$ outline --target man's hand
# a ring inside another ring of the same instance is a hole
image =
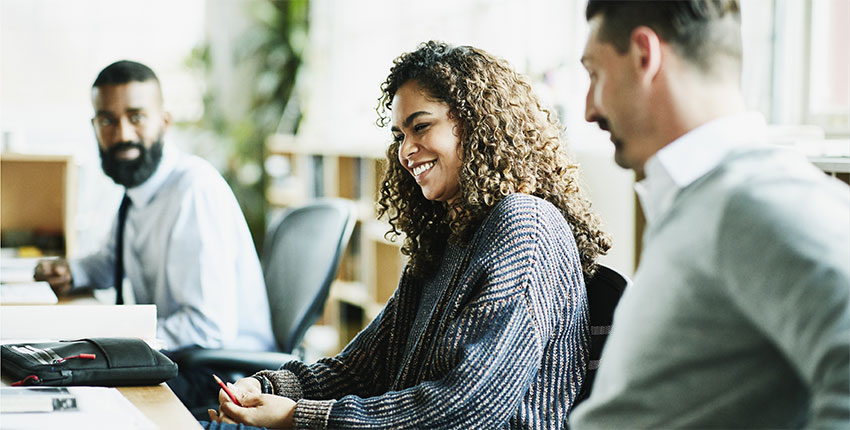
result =
[[[291,428],[295,405],[294,401],[286,397],[269,394],[261,394],[260,382],[250,377],[241,379],[234,384],[229,384],[229,388],[239,400],[243,407],[234,404],[223,390],[219,391],[220,408],[218,412],[211,409],[207,411],[211,420],[225,423],[243,423],[251,426],[274,428]]]
[[[34,279],[37,281],[47,281],[57,296],[64,296],[69,292],[72,286],[72,276],[69,265],[65,259],[52,259],[50,260],[40,260],[35,268]]]

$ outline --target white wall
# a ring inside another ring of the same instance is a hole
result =
[[[376,127],[376,102],[380,93],[379,86],[387,76],[393,59],[403,52],[414,50],[419,43],[432,39],[442,40],[455,45],[472,45],[509,60],[516,70],[529,76],[538,95],[558,112],[571,149],[581,167],[587,190],[615,245],[604,261],[628,274],[632,274],[634,261],[634,202],[631,173],[622,170],[613,163],[613,147],[606,134],[584,120],[584,97],[589,81],[580,61],[587,34],[583,0],[465,0],[408,1],[390,0],[365,0],[354,2],[330,0],[312,0],[311,21],[311,47],[306,58],[306,82],[302,82],[302,93],[306,94],[304,123],[298,133],[314,144],[333,147],[383,149],[390,141],[390,131]]]
[[[382,147],[389,142],[389,132],[375,126],[375,106],[381,84],[397,54],[415,49],[418,43],[430,39],[477,46],[509,60],[517,70],[530,76],[536,91],[560,113],[570,147],[579,162],[594,204],[616,242],[607,262],[629,274],[633,270],[634,202],[631,173],[615,167],[607,134],[584,121],[584,96],[589,80],[578,62],[587,37],[583,0],[311,0],[311,45],[300,91],[306,95],[302,132],[319,145]],[[147,64],[157,72],[162,82],[166,105],[179,120],[194,120],[202,113],[201,94],[206,83],[186,67],[185,61],[192,49],[208,39],[216,55],[215,84],[224,88],[224,102],[237,113],[243,109],[239,86],[251,79],[227,61],[246,23],[244,10],[247,0],[0,0],[0,143],[12,142],[19,151],[74,153],[80,165],[79,237],[89,237],[103,225],[102,214],[115,212],[121,191],[102,175],[91,128],[90,86],[98,71],[110,62],[127,57]],[[805,59],[800,37],[802,0],[747,0],[742,2],[744,41],[743,87],[748,104],[780,122],[800,122]],[[774,41],[791,41],[776,65],[780,70],[771,70]],[[782,5],[779,27],[783,31],[773,32],[773,7]],[[181,135],[173,128],[168,141],[181,143]],[[841,0],[812,0],[840,5]],[[82,251],[91,245],[81,241]]]
[[[78,216],[78,251],[84,252],[95,248],[111,223],[102,221],[117,210],[121,190],[102,174],[90,120],[92,116],[90,88],[98,72],[113,61],[131,59],[147,64],[157,73],[163,86],[166,107],[180,120],[196,118],[201,112],[199,83],[184,66],[191,49],[203,39],[204,0],[151,0],[139,1],[117,0],[0,0],[0,134],[4,148],[20,152],[73,154],[79,167]]]
[[[608,136],[583,120],[583,98],[588,79],[578,62],[586,35],[582,0],[463,0],[407,1],[385,0],[312,0],[311,44],[302,89],[307,96],[303,132],[322,145],[382,146],[388,143],[388,132],[374,126],[378,89],[395,57],[429,38],[457,44],[473,44],[509,60],[517,70],[530,76],[536,91],[560,113],[571,145],[582,167],[594,205],[615,239],[615,247],[608,258],[610,264],[631,274],[633,257],[632,232],[633,203],[630,175],[613,165]],[[166,106],[178,120],[194,120],[202,113],[201,94],[206,84],[184,64],[192,49],[207,39],[213,44],[215,84],[225,90],[224,99],[237,113],[240,109],[239,85],[246,80],[227,58],[235,50],[245,25],[244,2],[227,0],[148,0],[143,2],[123,0],[0,0],[0,132],[13,138],[15,151],[74,154],[80,167],[78,231],[80,253],[95,248],[109,225],[102,218],[116,209],[122,191],[102,174],[91,128],[90,85],[101,68],[118,59],[133,59],[151,66],[162,80]],[[171,143],[181,138],[174,128],[167,138]]]

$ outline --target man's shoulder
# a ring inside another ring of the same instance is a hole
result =
[[[714,203],[721,205],[720,227],[725,230],[739,231],[743,234],[758,235],[767,232],[789,236],[805,236],[813,234],[812,230],[827,230],[838,225],[845,226],[850,216],[850,190],[847,185],[827,176],[800,155],[786,150],[765,150],[743,153],[728,162],[720,176],[722,200]]]
[[[771,146],[760,146],[744,148],[730,152],[716,168],[684,190],[684,194],[692,195],[691,203],[701,207],[708,205],[716,209],[743,208],[754,206],[760,207],[791,204],[795,198],[812,193],[825,193],[840,197],[842,186],[847,186],[825,175],[797,152]]]
[[[198,187],[203,188],[218,187],[226,184],[220,172],[210,163],[206,160],[195,155],[187,154],[180,154],[175,163],[175,166],[170,176],[170,182],[177,184],[185,188],[194,188]]]
[[[809,162],[801,154],[785,149],[768,147],[760,149],[739,152],[731,155],[721,168],[720,177],[724,184],[724,191],[728,197],[728,204],[737,207],[760,206],[798,206],[801,201],[813,196],[819,196],[826,199],[847,199],[847,186],[826,175]]]

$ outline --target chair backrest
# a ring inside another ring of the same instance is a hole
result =
[[[591,327],[591,339],[590,360],[587,372],[579,394],[573,404],[574,407],[589,396],[595,377],[602,351],[613,323],[613,314],[621,296],[626,287],[632,283],[626,276],[609,267],[599,264],[596,272],[593,277],[585,279],[590,323]]]
[[[271,312],[273,332],[281,352],[290,353],[298,346],[307,330],[321,316],[332,283],[336,275],[341,257],[351,236],[356,220],[354,203],[343,199],[319,199],[283,214],[267,231],[262,258],[262,263]]]

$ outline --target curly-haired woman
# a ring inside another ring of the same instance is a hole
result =
[[[274,427],[293,425],[298,428],[562,428],[582,381],[588,359],[589,328],[583,277],[595,270],[595,259],[611,246],[580,190],[576,166],[568,162],[557,121],[540,105],[529,84],[504,61],[476,48],[430,41],[397,58],[382,88],[378,109],[380,126],[391,124],[393,139],[387,151],[389,163],[381,188],[379,214],[388,218],[392,235],[404,235],[403,253],[410,257],[397,290],[379,316],[336,357],[322,359],[311,365],[291,361],[276,371],[264,371],[236,383],[246,407],[238,407],[220,392],[221,416],[211,410],[211,419]]]

